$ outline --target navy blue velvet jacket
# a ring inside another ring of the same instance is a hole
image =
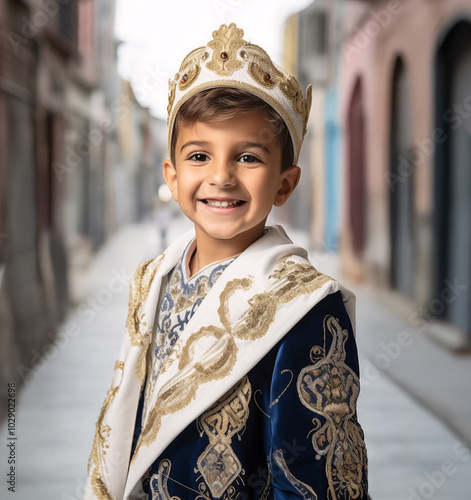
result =
[[[362,429],[357,421],[356,408],[359,386],[357,350],[351,324],[340,295],[337,291],[323,299],[244,377],[215,404],[201,415],[180,434],[155,461],[143,480],[144,498],[173,500],[194,499],[221,499],[225,500],[270,499],[367,500],[367,460]],[[135,428],[139,427],[139,412]]]

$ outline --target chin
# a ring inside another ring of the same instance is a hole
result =
[[[236,233],[230,233],[223,231],[207,231],[207,233],[211,238],[219,240],[230,240],[235,238],[239,235]]]

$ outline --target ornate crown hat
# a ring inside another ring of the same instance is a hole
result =
[[[298,81],[275,64],[261,47],[247,42],[242,38],[245,32],[233,23],[228,26],[224,24],[212,34],[214,38],[206,46],[195,49],[185,57],[174,79],[169,81],[168,125],[168,142],[170,151],[173,128],[177,112],[186,101],[199,92],[210,88],[227,87],[242,89],[255,95],[275,109],[287,125],[293,144],[295,164],[297,162],[302,143],[306,133],[311,101],[311,84],[307,89],[305,99]]]

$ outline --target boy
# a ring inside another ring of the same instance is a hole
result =
[[[195,231],[180,238],[158,257],[139,266],[131,283],[130,306],[126,334],[113,381],[100,415],[90,460],[86,498],[115,499],[283,499],[292,498],[346,500],[367,498],[366,455],[362,430],[356,419],[356,402],[359,391],[358,366],[352,323],[355,297],[330,277],[318,273],[306,258],[306,252],[292,244],[280,227],[264,227],[272,205],[284,205],[299,181],[300,169],[296,164],[307,123],[311,97],[309,88],[305,99],[297,81],[275,65],[261,48],[243,41],[243,32],[233,24],[220,26],[207,46],[193,51],[184,60],[170,88],[168,112],[170,158],[163,163],[164,176],[175,200],[194,224]]]

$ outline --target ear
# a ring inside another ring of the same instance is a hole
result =
[[[162,170],[164,179],[172,194],[173,199],[178,203],[178,184],[177,173],[175,168],[172,162],[168,159],[163,161]]]
[[[296,187],[300,179],[301,174],[301,170],[299,166],[293,165],[284,171],[281,175],[281,183],[280,187],[275,196],[274,203],[275,206],[282,206],[289,198]]]

